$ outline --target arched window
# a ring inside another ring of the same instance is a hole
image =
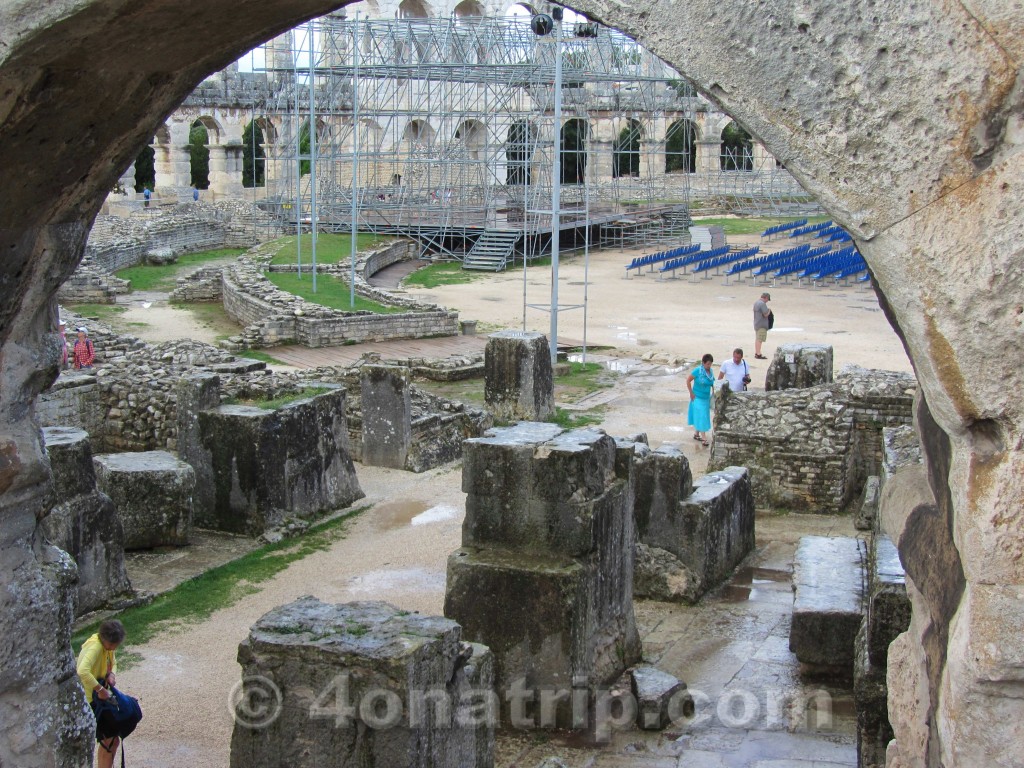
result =
[[[588,125],[583,119],[571,119],[564,124],[561,130],[561,184],[580,184],[585,180],[587,157],[586,143],[588,139]]]
[[[522,185],[531,183],[531,165],[537,141],[537,130],[532,124],[521,120],[512,124],[508,131],[506,147],[506,185]]]
[[[155,149],[150,145],[146,145],[136,158],[134,165],[135,169],[135,183],[134,188],[136,192],[141,192],[147,188],[151,190],[155,189],[156,176],[155,169]]]
[[[406,127],[403,134],[403,139],[410,148],[428,148],[433,142],[434,134],[434,130],[427,121],[416,119],[409,122]]]
[[[421,0],[402,0],[398,9],[398,16],[400,19],[421,18],[427,18],[429,14],[427,9]]]
[[[688,119],[681,119],[672,123],[666,132],[665,149],[665,173],[679,172],[690,173],[696,173],[696,154],[695,147],[697,134],[695,123]]]
[[[210,132],[205,122],[201,119],[197,119],[191,126],[189,136],[190,172],[190,184],[198,189],[208,189],[210,184],[209,176],[210,138]]]
[[[243,130],[242,143],[242,184],[243,188],[264,187],[266,182],[265,135],[258,120],[249,122]]]
[[[620,132],[613,146],[612,171],[613,178],[628,176],[640,176],[640,147],[642,139],[642,128],[638,120],[630,119],[627,124]]]
[[[462,0],[454,9],[454,14],[457,19],[466,19],[483,17],[485,14],[483,6],[476,0]]]
[[[753,171],[753,144],[751,136],[743,129],[734,122],[730,122],[723,130],[721,136],[722,140],[720,161],[721,171]]]
[[[455,133],[454,137],[461,145],[467,158],[473,160],[480,159],[486,138],[486,128],[483,123],[477,120],[469,119],[460,124]]]

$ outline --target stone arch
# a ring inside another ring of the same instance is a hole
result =
[[[563,184],[580,184],[584,182],[588,163],[588,151],[587,144],[591,135],[589,123],[581,118],[572,118],[564,122],[560,130],[561,152],[561,180]]]
[[[481,154],[487,139],[487,128],[481,121],[474,119],[467,119],[458,126],[454,134],[454,139],[460,143],[464,149],[468,158],[476,160],[481,158]]]
[[[431,10],[429,4],[421,0],[402,0],[397,11],[397,17],[401,19],[428,18],[431,16]]]
[[[672,122],[667,128],[665,138],[665,173],[675,172],[696,173],[696,168],[697,143],[700,138],[699,131],[696,122],[688,118],[682,118]]]
[[[515,122],[509,127],[505,144],[506,166],[506,185],[521,185],[530,183],[532,174],[532,161],[535,154],[539,132],[535,124],[525,120],[520,120]]]
[[[433,145],[436,132],[427,120],[420,119],[415,119],[408,122],[403,132],[403,141],[408,147],[425,148]]]
[[[918,423],[926,438],[922,491],[933,491],[934,540],[909,529],[900,554],[941,556],[946,567],[917,572],[913,635],[901,636],[890,652],[900,654],[906,720],[897,722],[897,759],[904,764],[988,765],[994,753],[1009,763],[1024,762],[1017,726],[1024,712],[1017,655],[1022,608],[1016,596],[1024,579],[1023,405],[1016,393],[1022,376],[1012,364],[992,376],[976,376],[1019,344],[1021,310],[1012,298],[1019,293],[1022,154],[1014,131],[1020,103],[1015,85],[1024,55],[1024,21],[998,4],[878,1],[872,14],[853,13],[846,4],[823,4],[782,14],[738,0],[700,0],[672,5],[657,25],[633,3],[617,6],[582,0],[575,4],[649,45],[665,61],[685,64],[685,74],[761,141],[856,239],[881,292],[884,308],[904,339],[922,386]],[[0,579],[33,594],[33,604],[5,603],[5,623],[21,628],[22,643],[0,650],[0,664],[11,673],[0,682],[0,753],[28,766],[88,761],[92,738],[82,721],[70,660],[65,596],[70,575],[57,552],[32,536],[48,487],[48,466],[32,416],[34,396],[54,378],[52,294],[81,257],[91,221],[112,185],[166,114],[203,78],[252,44],[337,4],[326,0],[265,0],[243,15],[227,0],[180,0],[175,14],[125,0],[86,0],[75,5],[21,4],[0,7],[0,28],[11,28],[12,7],[26,33],[10,41],[0,61],[0,91],[34,107],[5,113],[0,136],[5,206],[0,211],[0,427]],[[123,66],[123,50],[147,40],[161,40],[161,54]],[[24,738],[39,721],[53,724],[38,741]],[[45,72],[48,100],[33,100]],[[679,36],[678,29],[700,29],[701,35]],[[897,98],[890,89],[895,80],[905,84]],[[909,702],[915,680],[923,695]],[[54,150],[39,153],[40,136]],[[906,37],[908,24],[921,33]]]
[[[730,121],[722,130],[721,137],[720,168],[724,171],[753,171],[753,140],[749,133],[734,121]]]
[[[476,0],[463,0],[459,4],[455,6],[453,13],[456,19],[466,19],[483,17],[487,14],[482,4]]]
[[[631,117],[621,129],[613,142],[612,159],[612,177],[617,178],[625,176],[640,176],[640,168],[641,147],[644,137],[643,127],[639,120]]]

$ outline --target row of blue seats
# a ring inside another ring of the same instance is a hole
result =
[[[772,226],[761,233],[761,237],[767,237],[794,229],[806,226],[807,224],[807,219],[802,219],[800,220]]]
[[[832,250],[830,246],[818,246],[809,248],[808,250],[798,256],[784,259],[775,259],[763,266],[752,271],[752,275],[759,276],[764,274],[773,273],[792,264],[797,263],[804,262],[830,254]]]
[[[792,260],[816,256],[829,252],[831,248],[827,246],[818,247],[813,250],[808,243],[797,247],[743,261],[730,268],[726,275],[738,274],[749,270],[755,276],[769,272],[781,265],[788,263]]]
[[[733,253],[729,253],[713,258],[707,258],[701,261],[693,268],[692,273],[693,274],[719,268],[726,265],[755,256],[760,251],[760,247],[753,247],[745,250]]]
[[[692,264],[696,264],[702,261],[724,255],[730,251],[727,246],[707,251],[697,252],[667,261],[659,270],[662,273],[670,271],[674,274],[677,269],[684,269]]]
[[[852,236],[848,233],[844,231],[839,231],[841,232],[834,233],[829,236],[826,242],[852,242]]]
[[[668,250],[645,255],[633,258],[630,264],[626,266],[627,276],[629,271],[636,268],[639,272],[644,267],[650,266],[653,272],[653,266],[663,261],[684,256],[698,252],[701,249],[699,243],[687,246],[682,246]]]
[[[804,256],[791,260],[787,263],[775,265],[771,270],[774,278],[784,277],[794,273],[800,279],[817,275],[827,268],[838,264],[842,268],[853,266],[855,258],[862,260],[853,246],[836,251],[831,251],[826,245],[822,247],[810,250]],[[823,253],[821,249],[826,249]]]
[[[814,234],[822,230],[833,226],[833,222],[829,219],[828,221],[808,226],[802,227],[790,233],[790,237],[797,237],[809,234]]]
[[[815,269],[809,268],[798,274],[798,278],[810,278],[814,280],[821,280],[834,275],[837,282],[843,275],[847,276],[867,270],[867,265],[858,253],[857,255],[839,259],[826,259],[826,263]]]

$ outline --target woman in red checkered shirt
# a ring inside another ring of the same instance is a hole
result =
[[[95,355],[92,341],[87,336],[87,330],[84,326],[77,328],[77,339],[73,348],[73,367],[76,369],[92,369]]]

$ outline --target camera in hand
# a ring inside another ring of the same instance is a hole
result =
[[[745,385],[751,383],[752,379],[750,375],[745,375],[742,379],[742,381]]]

